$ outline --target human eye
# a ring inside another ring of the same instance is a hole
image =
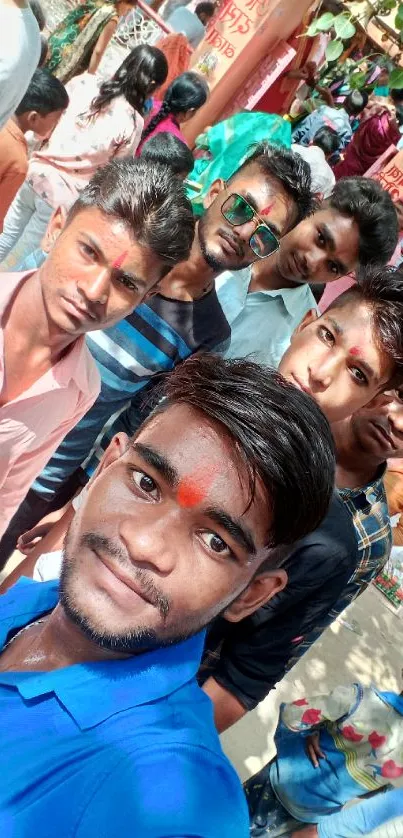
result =
[[[118,282],[126,288],[132,292],[138,292],[138,287],[136,283],[130,278],[124,275],[119,275],[117,279]]]
[[[93,247],[87,243],[83,241],[82,240],[79,244],[82,253],[87,257],[94,260],[97,258],[97,254]]]
[[[329,260],[328,265],[329,272],[336,276],[340,275],[341,272],[339,266],[336,262],[330,261]]]
[[[200,532],[200,538],[205,545],[213,552],[221,555],[225,557],[234,558],[234,555],[232,551],[226,543],[220,536],[213,532],[208,531]]]
[[[324,247],[326,243],[325,237],[324,236],[321,230],[318,228],[317,232],[317,236],[318,244],[322,247]]]
[[[353,377],[359,385],[368,385],[368,379],[364,372],[358,367],[356,366],[352,366],[351,368],[350,366],[350,371]]]
[[[132,483],[144,494],[151,496],[153,500],[158,500],[160,496],[160,491],[155,481],[147,474],[143,471],[132,468],[130,470]]]
[[[322,325],[321,324],[318,328],[318,334],[322,341],[323,340],[326,344],[330,345],[334,345],[335,341],[334,335],[332,333],[326,326]]]

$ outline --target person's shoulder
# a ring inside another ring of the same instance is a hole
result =
[[[334,491],[329,505],[328,512],[319,527],[296,544],[293,553],[303,550],[318,551],[324,554],[335,558],[339,561],[345,558],[354,557],[357,552],[357,543],[355,529],[350,515],[337,491]]]
[[[248,831],[247,808],[239,779],[225,756],[200,744],[177,742],[172,736],[166,741],[155,741],[154,745],[140,749],[133,736],[133,753],[128,753],[127,742],[125,748],[126,754],[92,796],[76,831],[78,838],[83,838],[102,826],[102,834],[108,834],[108,823],[120,838],[143,834],[155,838],[170,835],[197,835],[201,838],[218,835],[222,838],[246,838]],[[126,803],[123,807],[116,806],[117,796]]]

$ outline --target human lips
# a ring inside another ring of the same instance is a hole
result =
[[[75,300],[70,298],[63,297],[62,299],[64,306],[68,313],[81,322],[91,321],[93,322],[98,320],[97,316],[89,308]]]
[[[244,254],[243,246],[239,239],[235,238],[233,234],[222,229],[219,229],[219,236],[221,240],[223,248],[225,252],[229,253],[231,256],[235,254],[237,257],[242,258]]]
[[[291,266],[292,266],[295,278],[300,278],[307,279],[307,271],[303,261],[298,254],[294,252],[291,259]]]
[[[300,390],[306,393],[311,396],[312,396],[312,392],[310,388],[302,382],[300,378],[293,373],[291,373],[291,379],[293,384]]]
[[[114,578],[124,586],[135,594],[141,599],[151,605],[158,605],[152,601],[150,597],[143,589],[136,579],[132,576],[124,572],[124,570],[118,566],[107,557],[96,551],[96,555],[101,563]]]
[[[383,448],[390,449],[394,451],[399,447],[396,445],[390,432],[384,426],[381,421],[373,420],[370,423],[373,433],[382,446]]]

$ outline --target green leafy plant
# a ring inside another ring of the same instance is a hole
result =
[[[350,12],[344,11],[336,15],[330,12],[326,12],[313,20],[307,30],[306,34],[311,37],[320,33],[329,32],[332,36],[326,48],[326,59],[330,62],[336,61],[342,54],[345,48],[345,42],[353,37],[356,32],[356,22],[362,22],[365,26],[371,18],[377,15],[387,15],[396,10],[394,22],[394,27],[400,34],[400,40],[403,45],[403,3],[396,0],[365,0],[360,2],[350,3]],[[397,69],[395,78],[399,83],[391,82],[391,86],[403,88],[403,75],[400,81],[401,70]]]

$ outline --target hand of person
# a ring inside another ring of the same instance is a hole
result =
[[[301,830],[295,831],[291,833],[291,838],[317,838],[318,832],[317,826],[313,824],[314,825],[309,825],[305,827]]]
[[[52,521],[48,521],[29,530],[19,537],[16,547],[19,551],[25,555],[29,555],[40,540],[46,536],[54,524]]]
[[[311,762],[314,768],[319,768],[319,758],[325,758],[325,754],[321,751],[319,738],[320,736],[319,731],[309,735],[306,739],[305,746],[307,755]]]

